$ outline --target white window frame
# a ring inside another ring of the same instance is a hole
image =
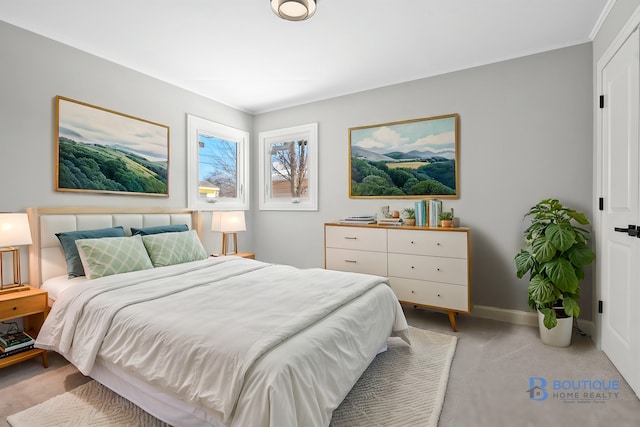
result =
[[[318,211],[318,123],[311,123],[282,129],[260,132],[259,137],[259,210],[291,210]],[[308,196],[305,200],[292,198],[288,199],[271,198],[271,152],[270,145],[276,143],[284,141],[286,139],[305,139],[307,143],[307,192]]]
[[[205,119],[187,114],[188,172],[187,184],[188,188],[188,205],[190,209],[206,211],[221,210],[250,210],[249,185],[249,149],[250,139],[249,132],[237,129]],[[237,143],[237,198],[219,197],[205,202],[200,195],[199,188],[200,181],[199,176],[200,165],[199,146],[199,134],[204,134]]]

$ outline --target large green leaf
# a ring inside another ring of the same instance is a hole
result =
[[[542,263],[546,262],[552,259],[555,255],[557,251],[555,246],[552,243],[545,235],[541,235],[533,241],[531,246],[533,255],[536,261]]]
[[[543,322],[546,328],[550,329],[554,328],[557,324],[557,320],[556,315],[554,310],[550,308],[540,308],[539,310],[544,314],[544,318]]]
[[[587,265],[591,263],[595,257],[594,253],[589,247],[582,243],[578,243],[572,246],[567,253],[570,261],[577,267],[582,267]]]
[[[563,299],[563,307],[566,314],[570,316],[577,317],[579,316],[580,312],[580,308],[577,301],[569,296],[565,296]]]
[[[544,234],[555,247],[559,251],[563,252],[570,248],[575,242],[576,234],[571,225],[567,222],[568,223],[553,224],[549,224]]]
[[[535,260],[530,252],[521,249],[521,252],[517,254],[514,260],[515,261],[517,276],[518,278],[522,278],[525,274],[533,269],[535,265]]]
[[[533,277],[530,281],[529,285],[528,290],[529,299],[536,302],[539,305],[545,306],[543,305],[547,304],[552,303],[557,300],[557,296],[554,292],[554,287],[552,283],[546,278],[539,274]]]
[[[579,282],[573,266],[568,260],[561,258],[557,258],[545,263],[544,268],[547,275],[553,284],[563,292],[575,293]]]
[[[570,210],[568,213],[569,216],[577,222],[584,225],[589,224],[589,221],[584,213],[573,211],[575,210]]]

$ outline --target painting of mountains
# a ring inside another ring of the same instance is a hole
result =
[[[458,129],[459,115],[453,114],[444,116],[353,128],[349,129],[350,165],[350,198],[421,198],[425,197],[458,198]]]
[[[57,134],[56,191],[83,191],[124,194],[168,196],[168,179],[169,127],[58,96],[57,101]]]

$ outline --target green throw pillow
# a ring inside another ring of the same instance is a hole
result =
[[[60,242],[63,249],[67,265],[67,272],[69,278],[84,276],[85,272],[75,243],[77,239],[93,239],[107,237],[125,237],[124,227],[120,226],[100,229],[80,230],[67,232],[55,233]]]
[[[87,278],[92,279],[121,273],[154,268],[151,262],[143,244],[141,236],[134,236],[130,237],[118,237],[94,239],[84,239],[75,241]]]
[[[144,245],[154,266],[157,267],[166,266],[204,259],[208,256],[195,230],[191,230],[184,232],[178,232],[158,234],[142,236]]]

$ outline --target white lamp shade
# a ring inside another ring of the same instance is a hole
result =
[[[212,211],[212,231],[216,231],[226,233],[231,233],[246,230],[245,218],[244,211]]]
[[[27,214],[23,213],[0,213],[0,247],[4,247],[26,245],[32,244],[31,233]]]

